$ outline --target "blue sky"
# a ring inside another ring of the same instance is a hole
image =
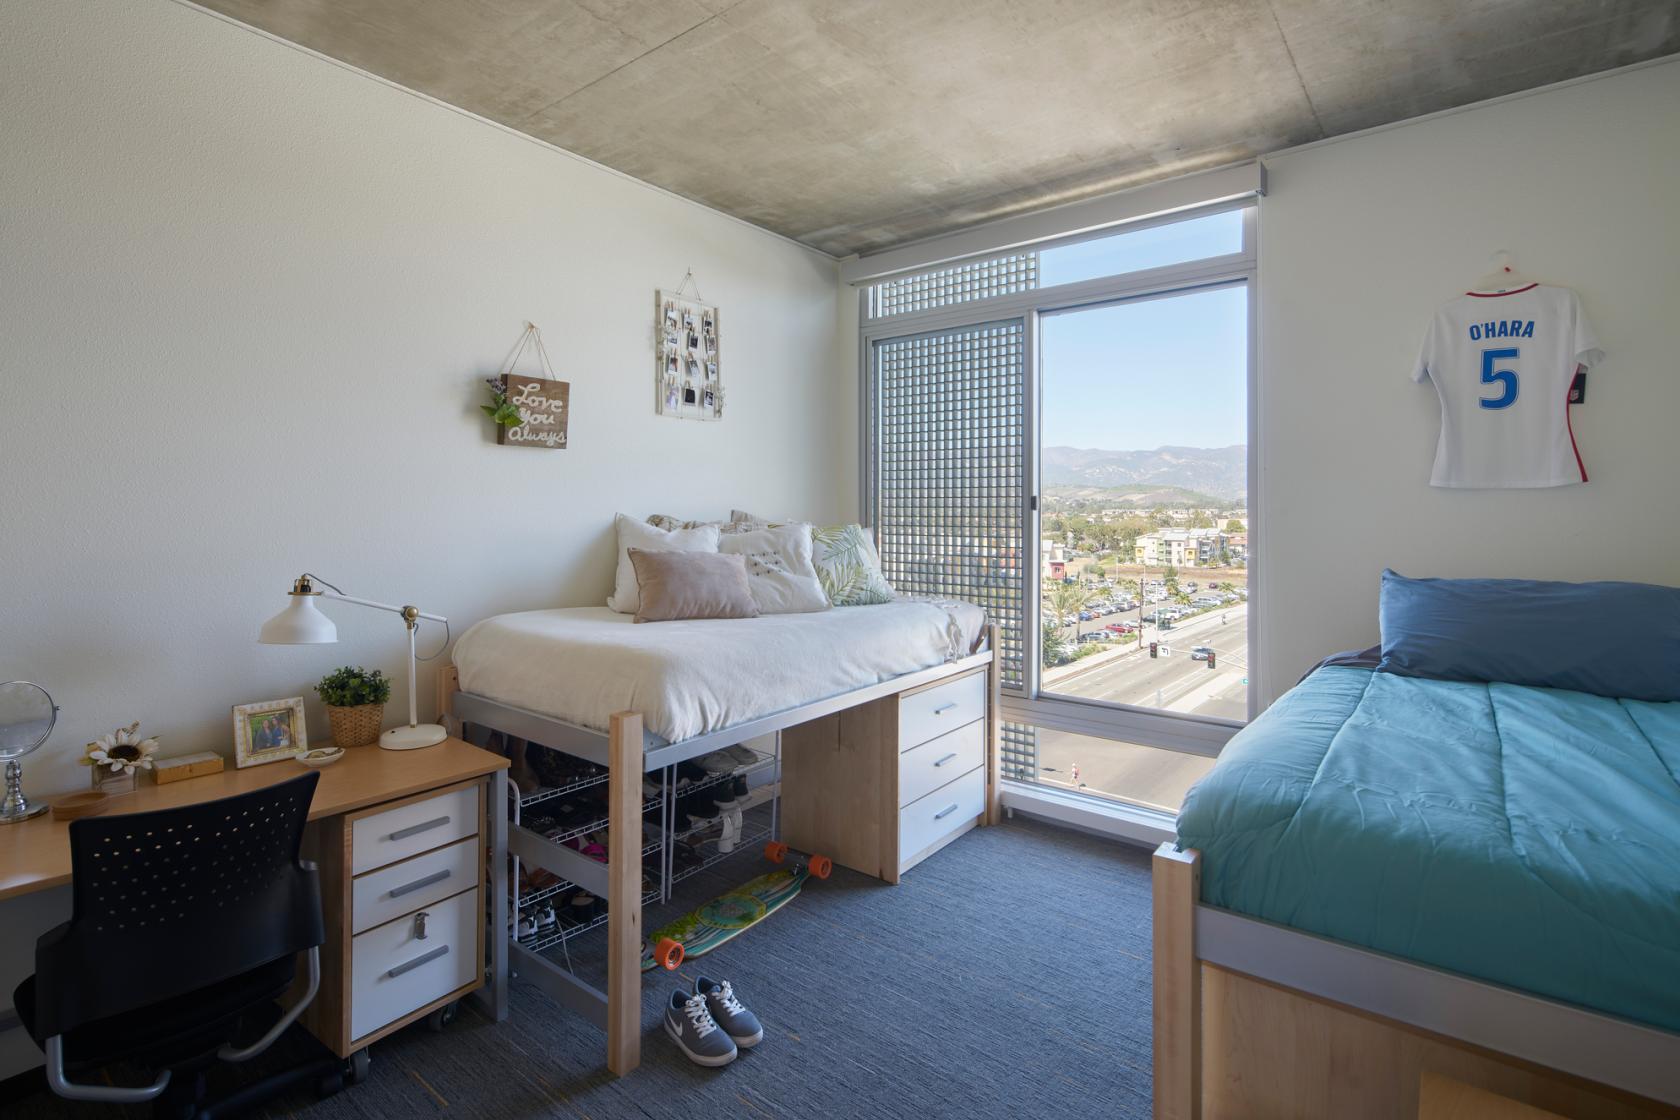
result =
[[[1047,315],[1041,319],[1044,444],[1116,450],[1152,449],[1164,445],[1219,447],[1246,442],[1247,299],[1243,286]],[[1046,252],[1042,259],[1042,285],[1235,251],[1241,240],[1236,212]]]

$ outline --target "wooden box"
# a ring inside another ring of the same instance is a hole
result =
[[[201,752],[154,761],[153,768],[156,783],[160,785],[191,778],[222,772],[224,768],[224,759],[214,752]]]

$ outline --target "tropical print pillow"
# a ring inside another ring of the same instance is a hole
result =
[[[813,558],[819,582],[834,606],[882,604],[892,600],[896,595],[885,577],[870,532],[857,524],[813,527]]]

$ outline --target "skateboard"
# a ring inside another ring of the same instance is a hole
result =
[[[831,862],[824,856],[812,856],[809,860],[756,877],[649,934],[640,964],[644,972],[657,966],[674,971],[686,958],[704,955],[770,916],[798,895],[811,876],[826,880],[831,870]],[[785,844],[774,842],[766,845],[766,858],[781,864],[789,854]]]

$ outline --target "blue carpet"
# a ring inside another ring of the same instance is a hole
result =
[[[264,1115],[329,1119],[439,1116],[687,1120],[715,1117],[1146,1117],[1151,1091],[1149,858],[1145,851],[1016,818],[997,828],[977,830],[910,872],[896,889],[840,868],[766,922],[678,972],[645,975],[643,1066],[625,1079],[604,1072],[604,1034],[515,981],[510,1020],[498,1026],[469,1009],[443,1035],[413,1027],[375,1045],[369,1081],[325,1102],[303,1097],[277,1102]],[[705,1070],[688,1063],[659,1029],[661,1007],[674,986],[690,984],[697,973],[730,980],[767,1026],[765,1041],[725,1070]],[[700,897],[680,899],[685,908],[764,869],[756,856],[746,854],[719,867],[729,878],[690,882]],[[16,1109],[20,1117],[112,1117],[117,1111],[35,1096]],[[671,911],[649,912],[649,929]]]

